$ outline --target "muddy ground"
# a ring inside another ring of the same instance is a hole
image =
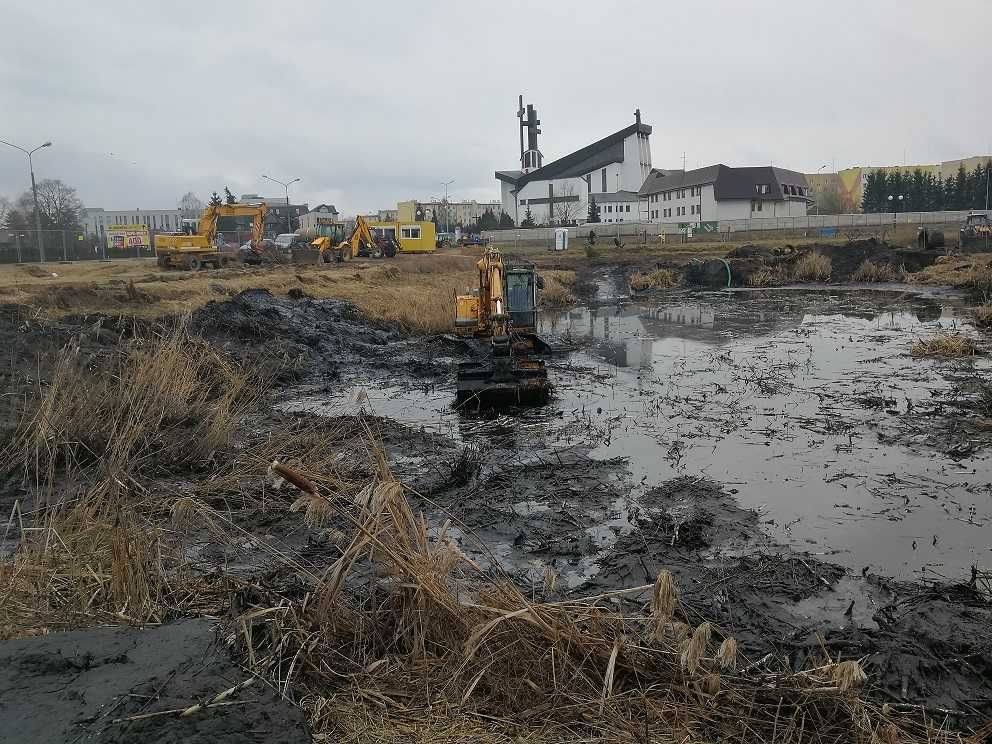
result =
[[[255,429],[357,427],[357,412],[371,413],[395,471],[414,491],[414,504],[436,526],[448,520],[462,550],[495,575],[510,577],[536,597],[582,596],[652,583],[663,567],[676,574],[686,622],[712,621],[741,642],[746,666],[767,663],[769,653],[798,669],[812,655],[865,659],[871,696],[888,703],[945,712],[957,726],[975,726],[992,712],[992,608],[987,577],[988,547],[974,537],[987,531],[990,493],[987,434],[975,427],[976,407],[989,373],[982,363],[919,366],[893,349],[913,335],[945,322],[957,299],[900,292],[865,301],[848,296],[657,293],[639,306],[627,294],[622,272],[581,277],[590,306],[547,317],[544,332],[578,351],[548,359],[557,393],[549,408],[476,415],[452,410],[454,366],[467,352],[443,338],[413,337],[386,325],[369,323],[348,303],[251,291],[209,305],[192,316],[192,329],[266,378],[270,394]],[[192,721],[171,716],[112,723],[141,713],[189,706],[246,678],[214,638],[209,621],[176,620],[156,629],[89,629],[0,643],[3,719],[23,722],[9,741],[187,741],[306,741],[300,710],[261,684],[236,695],[237,704]],[[20,307],[0,307],[1,381],[10,392],[3,400],[3,436],[10,438],[19,402],[46,374],[46,361],[69,342],[97,361],[149,326],[99,317],[39,321]],[[240,509],[235,519],[247,533],[275,544],[317,573],[341,554],[328,531],[309,530],[284,509],[293,496],[285,495],[273,507]],[[883,548],[906,562],[891,561],[843,538],[849,525],[903,525],[904,512],[932,522],[929,509],[941,510],[963,533],[909,533]],[[196,559],[205,575],[225,567],[263,587],[288,581],[254,549],[232,552],[203,551]],[[862,384],[841,385],[845,370],[822,372],[814,357],[841,349],[849,337],[853,368],[869,371]],[[919,487],[899,481],[900,467],[929,458],[941,461],[945,479]],[[35,495],[13,471],[0,481],[0,504],[7,513],[15,500],[29,509]],[[892,460],[891,492],[883,493],[882,475],[844,471],[873,459]],[[735,475],[782,449],[793,461],[771,459],[757,472],[780,482],[746,484]],[[833,490],[851,486],[886,505],[832,502]],[[818,498],[808,513],[776,499],[778,492]],[[702,457],[736,437],[741,441],[711,464]],[[637,609],[647,603],[645,592],[611,600]],[[937,552],[960,541],[972,541],[970,552]],[[904,390],[887,390],[878,380],[904,380]],[[919,565],[911,561],[926,548],[935,554]],[[771,409],[794,405],[791,419]],[[833,515],[849,512],[852,520],[844,527]]]

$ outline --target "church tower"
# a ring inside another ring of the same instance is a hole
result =
[[[543,163],[543,156],[538,147],[538,134],[542,133],[539,127],[540,121],[537,117],[536,109],[530,104],[524,109],[522,94],[519,99],[517,115],[520,120],[520,158],[521,170],[525,175],[541,167]],[[524,134],[525,130],[527,135],[525,148]]]

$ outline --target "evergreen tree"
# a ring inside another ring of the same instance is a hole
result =
[[[600,223],[600,210],[597,204],[596,204],[594,196],[590,194],[589,199],[587,217],[587,222],[592,223]]]
[[[883,211],[887,208],[887,180],[885,172],[876,170],[869,172],[866,178],[865,185],[862,197],[862,211],[868,213],[875,213]]]
[[[236,199],[227,186],[224,187],[225,200],[227,205],[233,205],[236,203]]]
[[[488,210],[483,213],[478,222],[478,229],[480,232],[486,230],[495,230],[499,224],[496,218],[490,210]]]
[[[967,198],[967,176],[965,168],[962,162],[959,166],[957,174],[952,180],[953,186],[950,193],[949,208],[953,210],[963,210],[967,208],[966,204]]]
[[[222,204],[222,200],[216,191],[213,191],[210,199],[208,203],[211,206],[219,206]]]
[[[927,204],[928,199],[927,186],[927,176],[920,168],[916,168],[909,177],[908,190],[908,201],[907,208],[913,211],[922,211],[928,209]]]
[[[535,222],[529,206],[527,207],[524,218],[521,222],[520,226],[523,228],[531,228],[535,227]]]
[[[984,207],[985,185],[984,168],[979,163],[972,172],[968,174],[966,182],[966,190],[965,209],[980,209]]]
[[[505,210],[501,212],[499,220],[498,229],[506,229],[515,227],[514,221],[508,214]]]

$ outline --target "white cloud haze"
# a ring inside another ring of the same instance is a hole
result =
[[[0,9],[0,138],[30,147],[49,139],[55,144],[35,158],[38,178],[59,178],[76,187],[85,205],[112,208],[172,208],[184,192],[193,190],[204,200],[213,189],[279,195],[281,189],[259,175],[302,179],[291,191],[294,200],[335,203],[344,213],[390,207],[398,200],[438,196],[449,178],[453,198],[498,199],[493,170],[517,167],[516,96],[539,108],[545,163],[631,123],[636,106],[653,129],[652,152],[656,167],[707,164],[774,164],[809,172],[836,161],[836,166],[932,162],[990,152],[992,112],[987,82],[992,63],[992,2],[903,0],[783,2],[779,0],[672,2],[310,2],[57,2],[7,3]],[[29,186],[25,157],[0,145],[0,194],[13,198]]]

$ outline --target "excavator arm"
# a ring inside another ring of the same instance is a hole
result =
[[[212,205],[205,208],[200,219],[198,233],[206,238],[209,243],[213,243],[218,231],[218,221],[220,217],[252,217],[251,238],[252,249],[256,252],[260,252],[264,235],[264,223],[268,208],[265,203],[256,205],[249,204],[217,205]]]

